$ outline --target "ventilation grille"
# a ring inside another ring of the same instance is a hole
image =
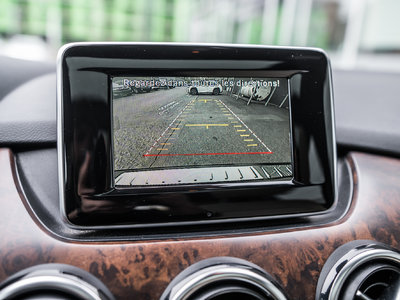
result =
[[[383,263],[375,263],[377,264],[368,265],[357,272],[348,279],[352,281],[345,290],[345,295],[348,293],[353,296],[352,299],[359,300],[366,300],[399,299],[400,295],[400,271],[397,267]]]
[[[213,284],[207,285],[200,289],[190,297],[190,299],[199,300],[274,300],[274,298],[266,293],[255,286],[251,284],[246,284],[246,282],[236,281],[226,281],[222,280]]]
[[[371,241],[353,241],[342,246],[333,252],[326,262],[321,272],[317,287],[316,300],[400,300],[400,253],[386,245]]]
[[[247,261],[241,259],[230,257],[216,257],[201,261],[192,265],[179,274],[169,285],[159,300],[285,300],[287,299],[280,287],[267,272],[259,267]]]
[[[73,266],[62,264],[44,264],[25,269],[15,274],[0,284],[0,299],[17,300],[43,300],[47,299],[56,300],[64,300],[68,299],[83,300],[114,300],[114,297],[103,283],[91,274],[83,270]]]

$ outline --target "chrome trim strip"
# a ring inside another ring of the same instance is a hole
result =
[[[62,97],[63,93],[62,76],[62,63],[64,52],[68,49],[74,45],[68,44],[61,47],[57,55],[57,60],[56,67],[57,65],[56,76],[56,104],[57,116],[56,120],[57,126],[57,151],[58,155],[57,159],[58,163],[58,181],[59,189],[60,209],[60,213],[65,223],[71,224],[70,223],[65,213],[65,199],[64,195],[65,189],[65,161],[64,154],[63,119],[63,101]]]
[[[224,280],[230,280],[247,283],[257,288],[267,296],[269,296],[276,300],[287,300],[285,296],[277,286],[265,277],[252,270],[247,267],[232,266],[226,265],[218,265],[203,269],[189,276],[173,288],[172,289],[168,299],[171,300],[185,300],[190,298],[190,296],[203,287]]]
[[[58,55],[62,54],[69,48],[77,46],[108,45],[158,45],[187,46],[197,46],[220,47],[259,48],[277,49],[298,50],[312,50],[323,54],[328,58],[327,52],[320,48],[314,47],[287,46],[266,45],[252,44],[243,44],[221,43],[204,43],[182,42],[73,42],[64,45],[60,49]]]
[[[26,293],[34,291],[47,290],[61,291],[75,297],[79,297],[86,300],[102,300],[96,288],[74,276],[57,274],[58,275],[38,275],[30,277],[29,276],[16,281],[0,291],[0,299],[13,299]]]
[[[333,184],[334,191],[336,196],[332,205],[332,209],[338,201],[338,179],[339,181],[338,174],[338,162],[336,138],[336,123],[335,112],[334,101],[333,80],[331,62],[326,52],[322,51],[322,52],[325,56],[327,60],[328,67],[329,73],[329,77],[328,79],[330,83],[329,82],[330,91],[329,89],[330,99],[330,106],[332,127],[331,129],[332,134],[333,156],[333,174],[334,186]]]
[[[344,284],[346,280],[353,271],[361,265],[370,261],[380,259],[389,261],[400,265],[400,253],[395,252],[391,250],[385,249],[364,249],[360,252],[347,261],[344,265],[336,275],[334,274],[343,262],[343,260],[339,260],[334,266],[329,273],[330,273],[326,278],[334,278],[330,290],[328,300],[339,300],[339,296]]]

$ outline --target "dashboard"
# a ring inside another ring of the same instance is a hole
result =
[[[332,77],[336,121],[337,161],[337,192],[335,204],[321,213],[309,215],[293,215],[276,218],[250,218],[240,222],[216,223],[194,222],[185,226],[152,226],[141,228],[121,226],[83,227],[69,226],[61,216],[63,210],[59,197],[56,109],[56,66],[1,58],[0,98],[0,223],[2,235],[0,242],[0,296],[9,293],[6,299],[15,299],[19,296],[40,297],[39,290],[49,295],[61,287],[51,281],[47,286],[21,290],[13,296],[11,289],[21,279],[34,279],[37,274],[49,276],[58,270],[60,274],[76,274],[62,280],[84,281],[97,289],[100,299],[358,299],[360,292],[374,300],[386,293],[388,299],[395,299],[399,294],[400,204],[400,134],[397,129],[399,105],[397,87],[400,75],[362,71],[333,70]],[[68,298],[66,288],[55,299]],[[83,300],[86,285],[82,284],[82,294],[73,296]],[[184,200],[175,195],[176,206],[182,205]],[[231,204],[221,201],[221,208],[228,210]],[[162,94],[164,90],[156,90],[144,95]],[[190,95],[191,98],[202,99],[204,95]],[[380,286],[379,291],[374,291],[370,286]],[[351,275],[343,275],[345,268]]]

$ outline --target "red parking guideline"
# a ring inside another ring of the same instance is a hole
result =
[[[273,154],[273,152],[233,152],[231,153],[195,153],[171,154],[143,154],[144,157],[167,156],[192,156],[211,155],[247,155],[266,154]]]

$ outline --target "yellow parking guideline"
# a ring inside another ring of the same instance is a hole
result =
[[[259,146],[256,144],[249,144],[246,146],[250,147]]]
[[[249,141],[254,141],[254,139],[244,139],[244,141],[248,142]]]
[[[247,130],[241,129],[235,131],[239,132],[245,132]]]
[[[180,130],[182,128],[173,127],[175,128],[170,128],[173,130]]]
[[[214,127],[214,126],[218,127],[222,127],[229,126],[229,124],[187,124],[184,126],[193,127],[206,127],[206,129],[209,129],[209,127]]]
[[[242,127],[242,125],[234,125],[234,127]]]
[[[171,145],[171,143],[160,143],[160,145]]]
[[[157,151],[166,151],[169,149],[161,148],[157,148]]]
[[[239,136],[244,137],[248,137],[250,135],[248,134],[242,134]]]

